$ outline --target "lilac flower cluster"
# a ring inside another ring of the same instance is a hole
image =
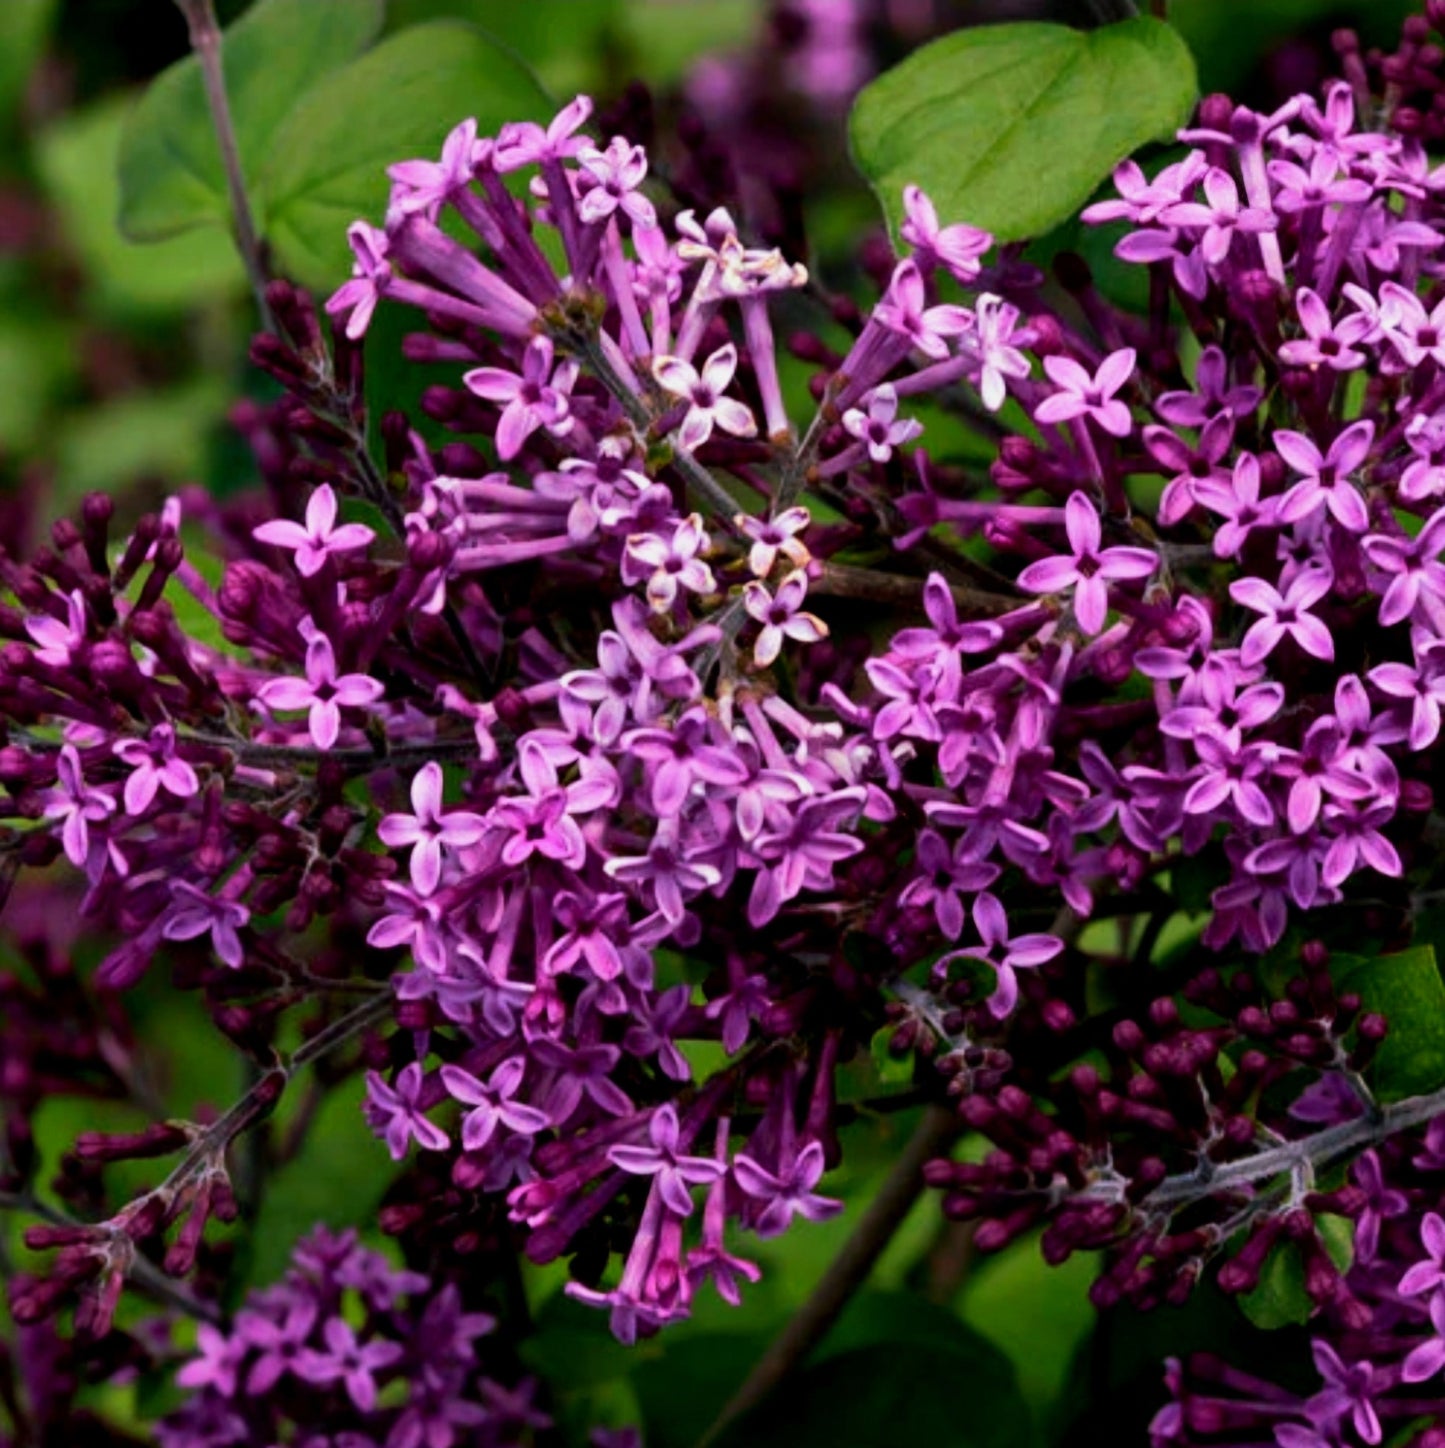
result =
[[[521,1442],[551,1423],[536,1403],[537,1383],[531,1377],[512,1384],[492,1378],[477,1346],[497,1324],[487,1313],[467,1311],[456,1284],[435,1289],[427,1275],[392,1268],[382,1255],[359,1245],[354,1232],[333,1234],[320,1227],[295,1247],[292,1266],[281,1283],[250,1293],[229,1331],[201,1323],[196,1356],[178,1370],[176,1383],[191,1391],[184,1406],[157,1425],[160,1448],[210,1448],[278,1442],[369,1448],[477,1448]]]
[[[401,1030],[368,1044],[367,1118],[394,1158],[434,1152],[458,1194],[500,1194],[533,1262],[574,1254],[574,1296],[606,1309],[624,1341],[682,1318],[705,1281],[732,1303],[759,1269],[728,1242],[729,1225],[767,1237],[839,1210],[822,1179],[839,1158],[838,1072],[901,1002],[910,1045],[953,1066],[966,1122],[1028,1155],[1025,1204],[1007,1179],[967,1198],[1001,1242],[1057,1207],[1063,1248],[1110,1243],[1175,1265],[1120,1290],[1144,1300],[1193,1279],[1211,1240],[1167,1245],[1128,1211],[1162,1183],[1157,1149],[1115,1154],[1118,1131],[1172,1130],[1221,1170],[1250,1145],[1261,1103],[1248,1073],[1203,1106],[1192,1093],[1225,1037],[1183,1031],[1096,1101],[1073,1134],[1007,1080],[1015,1038],[1064,1036],[1087,1011],[1078,926],[1106,902],[1119,915],[1196,862],[1215,872],[1203,944],[1262,953],[1300,916],[1419,877],[1445,680],[1445,392],[1438,315],[1441,178],[1411,135],[1363,128],[1369,97],[1345,82],[1264,116],[1211,97],[1179,156],[1151,178],[1131,161],[1087,220],[1126,224],[1117,254],[1149,269],[1153,310],[1141,319],[1110,306],[1077,258],[1060,263],[1061,298],[1028,265],[907,189],[899,244],[871,310],[832,296],[782,251],[749,243],[727,210],[667,212],[642,146],[589,132],[590,101],[485,136],[463,121],[437,159],[400,162],[383,225],[353,225],[354,276],[326,303],[336,339],[292,287],[270,288],[278,329],[254,349],[288,395],[242,416],[282,518],[185,498],[111,546],[109,502],[92,498],[29,563],[0,556],[1,813],[19,823],[5,858],[36,868],[63,856],[86,877],[81,911],[119,936],[96,976],[107,989],[133,985],[161,955],[206,988],[217,1020],[257,1061],[261,1084],[236,1113],[145,1146],[187,1153],[167,1183],[94,1227],[58,1229],[55,1284],[27,1313],[97,1281],[102,1328],[139,1244],[178,1229],[173,1267],[187,1271],[208,1216],[228,1202],[226,1149],[325,1044],[393,1015]],[[421,399],[429,430],[396,413],[368,429],[359,348],[380,306],[415,314],[405,357],[436,380]],[[1379,1037],[1304,971],[1318,1030],[1284,1033],[1280,1059],[1356,1073]],[[988,475],[926,451],[944,410],[958,411],[994,445]],[[279,1013],[317,999],[316,1036],[287,1060],[274,1047]],[[186,558],[182,527],[207,529],[228,560],[218,587]],[[845,329],[845,351],[818,335],[782,332],[807,307]],[[317,962],[301,936],[321,918],[334,946]],[[212,627],[208,642],[178,623],[180,601]],[[329,1004],[349,990],[369,1000],[345,1018]]]

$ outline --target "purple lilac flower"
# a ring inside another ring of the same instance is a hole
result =
[[[305,525],[286,520],[277,520],[260,525],[252,531],[257,540],[294,552],[297,571],[304,577],[311,577],[318,573],[333,555],[369,546],[375,536],[371,528],[357,522],[336,526],[338,503],[330,484],[322,484],[313,491],[308,501]]]
[[[1092,635],[1102,631],[1108,610],[1108,582],[1149,578],[1157,570],[1159,559],[1148,549],[1132,547],[1101,549],[1102,533],[1098,512],[1083,494],[1074,493],[1066,506],[1066,530],[1072,553],[1071,558],[1053,557],[1028,565],[1019,576],[1020,586],[1035,593],[1055,593],[1073,587],[1075,613],[1083,630]]]

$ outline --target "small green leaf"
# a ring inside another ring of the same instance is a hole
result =
[[[870,1044],[870,1053],[877,1080],[886,1086],[907,1085],[913,1078],[913,1054],[910,1050],[899,1054],[890,1047],[897,1028],[889,1024],[876,1032]]]
[[[1420,945],[1399,953],[1367,959],[1336,957],[1332,972],[1338,990],[1359,994],[1365,1011],[1383,1013],[1390,1029],[1366,1077],[1379,1099],[1387,1103],[1431,1091],[1445,1085],[1445,990],[1433,947]]]
[[[1095,1253],[1076,1253],[1058,1267],[1045,1262],[1035,1234],[1028,1234],[997,1254],[983,1257],[968,1275],[958,1301],[960,1316],[1012,1358],[1022,1391],[1044,1427],[1061,1405],[1073,1356],[1099,1320],[1087,1294],[1100,1266]]]
[[[901,192],[911,182],[928,193],[944,222],[964,221],[987,229],[1004,241],[1041,235],[1074,213],[1121,160],[1147,141],[1170,138],[1188,118],[1197,94],[1193,59],[1175,31],[1159,20],[1142,17],[1087,32],[1032,21],[962,30],[922,48],[862,90],[850,116],[852,154],[895,227],[901,215]]]
[[[620,72],[633,75],[632,67],[617,67],[617,32],[625,7],[617,0],[533,0],[526,4],[498,4],[496,0],[389,0],[387,11],[388,33],[438,18],[466,21],[480,26],[529,63],[554,96],[561,98],[612,86],[609,77]],[[690,9],[697,9],[697,0],[691,0]]]
[[[457,22],[437,22],[408,29],[386,40],[362,58],[311,87],[276,133],[267,164],[256,178],[267,232],[284,270],[311,285],[337,284],[348,271],[346,227],[360,216],[380,221],[390,189],[385,169],[394,162],[436,154],[449,131],[466,117],[476,118],[483,135],[496,131],[507,120],[546,119],[554,107],[534,77],[510,52],[477,28]]]
[[[244,174],[250,183],[273,149],[283,121],[312,86],[362,51],[377,34],[383,18],[384,0],[260,0],[225,34],[222,55],[227,91]],[[207,223],[227,224],[230,215],[225,177],[197,59],[191,56],[170,67],[151,85],[127,122],[120,153],[120,227],[132,240],[158,240]]]
[[[117,197],[116,166],[126,120],[127,100],[121,96],[57,118],[37,136],[34,147],[35,164],[68,242],[81,262],[87,305],[126,319],[186,311],[207,299],[232,297],[245,278],[228,238],[214,231],[172,237],[157,247],[139,246],[123,234],[116,223]]]
[[[1282,1242],[1273,1248],[1265,1262],[1258,1286],[1238,1299],[1242,1310],[1255,1326],[1268,1330],[1306,1323],[1316,1308],[1305,1288],[1304,1267],[1299,1247],[1291,1242]],[[1353,1258],[1353,1224],[1349,1219],[1322,1213],[1314,1220],[1327,1253],[1339,1271],[1346,1272]]]

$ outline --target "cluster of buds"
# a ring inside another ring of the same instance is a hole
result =
[[[1314,1220],[1323,1213],[1355,1220],[1358,1250],[1379,1231],[1374,1198],[1354,1187],[1325,1193],[1320,1181],[1360,1151],[1440,1112],[1445,1101],[1379,1105],[1365,1079],[1388,1029],[1382,1016],[1362,1010],[1359,996],[1331,982],[1326,953],[1313,941],[1300,954],[1300,973],[1274,998],[1249,974],[1206,969],[1183,986],[1181,1006],[1172,995],[1157,998],[1140,1019],[1120,1019],[1102,1041],[1092,1021],[1058,1032],[1036,1050],[1017,1040],[1002,1069],[968,1072],[969,1047],[955,1045],[939,1066],[969,1084],[958,1111],[993,1149],[980,1160],[934,1161],[926,1172],[951,1217],[979,1222],[975,1244],[991,1251],[1041,1223],[1044,1258],[1058,1264],[1077,1251],[1102,1251],[1104,1265],[1090,1292],[1100,1309],[1125,1300],[1140,1308],[1184,1301],[1208,1264],[1218,1264],[1219,1285],[1233,1294],[1253,1291],[1269,1253],[1288,1239],[1306,1256],[1305,1288],[1318,1305],[1349,1317],[1351,1297]],[[943,1023],[964,1031],[985,1012],[964,1006]]]

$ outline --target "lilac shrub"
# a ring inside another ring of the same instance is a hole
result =
[[[242,415],[279,517],[186,494],[112,543],[110,503],[92,497],[29,562],[0,557],[7,878],[63,860],[85,880],[81,915],[114,941],[94,980],[116,993],[170,962],[254,1060],[259,1084],[225,1117],[143,1144],[182,1157],[167,1179],[105,1218],[32,1231],[59,1259],[12,1294],[17,1320],[35,1324],[79,1290],[87,1328],[104,1332],[125,1279],[159,1245],[172,1278],[192,1270],[208,1219],[234,1210],[226,1153],[309,1062],[365,1032],[366,1121],[409,1177],[382,1220],[410,1246],[473,1221],[518,1243],[533,1265],[570,1257],[569,1295],[604,1312],[625,1344],[686,1318],[708,1285],[736,1305],[761,1274],[747,1247],[836,1214],[843,1074],[881,1028],[914,1056],[917,1100],[950,1101],[991,1153],[928,1167],[944,1206],[992,1249],[1039,1225],[1048,1258],[1102,1252],[1096,1303],[1181,1301],[1213,1264],[1226,1291],[1245,1292],[1287,1238],[1331,1334],[1317,1338],[1321,1393],[1260,1412],[1280,1443],[1379,1441],[1372,1397],[1439,1370],[1427,1273],[1386,1281],[1384,1259],[1441,1236],[1425,1177],[1386,1178],[1445,1105],[1438,1079],[1386,1094],[1373,1070],[1390,1023],[1331,973],[1355,917],[1395,948],[1435,880],[1433,779],[1445,684],[1445,403],[1439,311],[1442,183],[1398,79],[1382,125],[1363,57],[1343,44],[1346,78],[1264,115],[1212,96],[1159,170],[1127,162],[1084,221],[1119,227],[1116,257],[1147,272],[1147,316],[1111,304],[1079,257],[1060,257],[1055,290],[1022,255],[906,190],[898,242],[871,308],[833,294],[783,250],[752,244],[727,209],[673,211],[640,143],[595,131],[589,99],[487,136],[459,123],[438,159],[395,164],[389,209],[350,228],[354,273],[318,313],[286,282],[267,290],[277,327],[253,348],[286,395]],[[374,1265],[374,1292],[321,1265],[315,1238],[288,1280],[203,1338],[177,1433],[273,1432],[294,1397],[328,1405],[298,1425],[402,1448],[506,1417],[470,1375],[477,1324],[449,1288]],[[429,379],[418,419],[387,411],[369,435],[361,344],[385,314],[407,318],[404,360]],[[1183,1407],[1157,1433],[1236,1423],[1173,1374]],[[1319,1218],[1354,1223],[1355,1267],[1331,1266]],[[1186,971],[1155,958],[1161,933],[1194,917]],[[404,1366],[410,1328],[447,1339],[420,1375]],[[192,529],[226,557],[215,585],[186,556]],[[960,419],[987,442],[986,470],[949,452]],[[1410,85],[1442,93],[1416,25]],[[367,1295],[366,1328],[336,1308],[342,1286]],[[297,1008],[303,1043],[283,1053],[279,1017]]]

